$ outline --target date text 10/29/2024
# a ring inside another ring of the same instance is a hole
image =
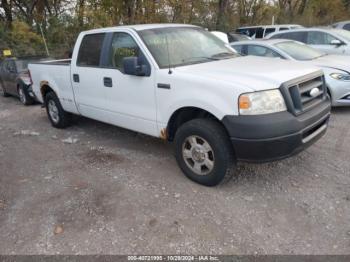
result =
[[[215,256],[206,255],[200,256],[193,256],[169,255],[170,256],[166,255],[165,256],[159,255],[160,256],[155,255],[157,256],[128,256],[127,259],[129,261],[219,261],[219,258]]]

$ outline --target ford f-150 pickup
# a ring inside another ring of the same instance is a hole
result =
[[[46,107],[48,117],[54,127],[63,128],[69,126],[72,114],[80,115],[169,141],[174,141],[175,153],[178,164],[187,177],[203,185],[214,186],[232,176],[237,161],[267,162],[282,159],[293,155],[303,150],[320,138],[326,131],[330,114],[330,102],[325,87],[323,73],[317,69],[294,62],[254,57],[241,57],[223,42],[209,32],[199,27],[188,25],[165,24],[125,26],[100,29],[83,32],[78,37],[71,60],[59,60],[29,65],[35,95]]]

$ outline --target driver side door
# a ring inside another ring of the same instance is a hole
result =
[[[156,116],[156,110],[154,70],[151,69],[151,64],[149,63],[136,38],[127,32],[115,32],[109,34],[108,48],[103,59],[103,76],[104,80],[101,87],[104,91],[106,96],[106,105],[111,123],[131,130],[138,131],[154,136],[159,136],[157,127]],[[142,76],[129,75],[124,73],[123,59],[129,57],[137,57],[138,61],[149,68],[149,74]]]

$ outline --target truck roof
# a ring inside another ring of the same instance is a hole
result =
[[[87,33],[93,33],[106,32],[110,31],[114,29],[121,29],[123,28],[128,29],[132,29],[138,31],[140,31],[150,29],[164,28],[175,27],[197,27],[197,26],[185,24],[165,23],[161,23],[163,24],[145,24],[131,25],[119,26],[103,28],[98,29],[94,29],[87,31],[84,32]]]

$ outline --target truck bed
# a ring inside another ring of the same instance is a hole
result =
[[[70,71],[71,71],[70,65],[71,63],[71,59],[67,59],[63,60],[46,61],[34,63],[29,64],[29,69],[33,83],[32,88],[39,102],[43,103],[44,99],[42,96],[41,89],[42,85],[48,85],[52,89],[53,89],[61,101],[62,106],[67,112],[78,113],[74,101],[74,93],[72,88]]]

